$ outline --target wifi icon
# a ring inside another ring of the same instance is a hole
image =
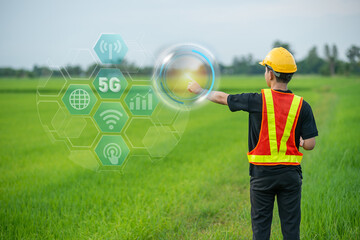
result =
[[[112,109],[108,110],[106,110],[100,113],[100,118],[101,116],[103,120],[106,124],[110,130],[113,130],[115,125],[116,125],[117,121],[121,120],[120,119],[123,115],[122,113],[116,110]]]
[[[110,102],[104,102],[106,103],[101,103],[100,107],[99,107],[94,116],[94,118],[98,125],[102,131],[103,132],[121,132],[121,130],[126,123],[128,119],[128,116],[120,103]]]

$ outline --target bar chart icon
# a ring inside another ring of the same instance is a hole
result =
[[[153,94],[151,89],[149,89],[149,91],[144,95],[142,95],[138,93],[133,97],[130,100],[129,104],[130,110],[153,110],[152,102]]]
[[[125,101],[129,108],[131,112],[135,115],[151,115],[156,106],[158,102],[157,98],[155,95],[151,86],[133,86],[130,90],[128,94],[125,99]]]

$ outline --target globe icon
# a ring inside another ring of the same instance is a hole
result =
[[[74,89],[76,90],[72,91],[69,97],[69,102],[72,107],[77,110],[82,110],[86,108],[89,105],[90,101],[90,97],[88,93],[88,92],[83,89]]]

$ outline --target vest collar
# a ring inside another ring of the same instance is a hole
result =
[[[284,93],[292,93],[292,91],[288,89],[287,91],[280,90],[274,89],[271,90]]]

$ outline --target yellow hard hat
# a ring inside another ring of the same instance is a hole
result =
[[[282,47],[277,47],[279,48],[274,48],[270,51],[262,62],[258,63],[264,66],[267,65],[271,67],[275,72],[286,73],[293,73],[297,71],[297,68],[295,60],[293,56],[289,51]]]

